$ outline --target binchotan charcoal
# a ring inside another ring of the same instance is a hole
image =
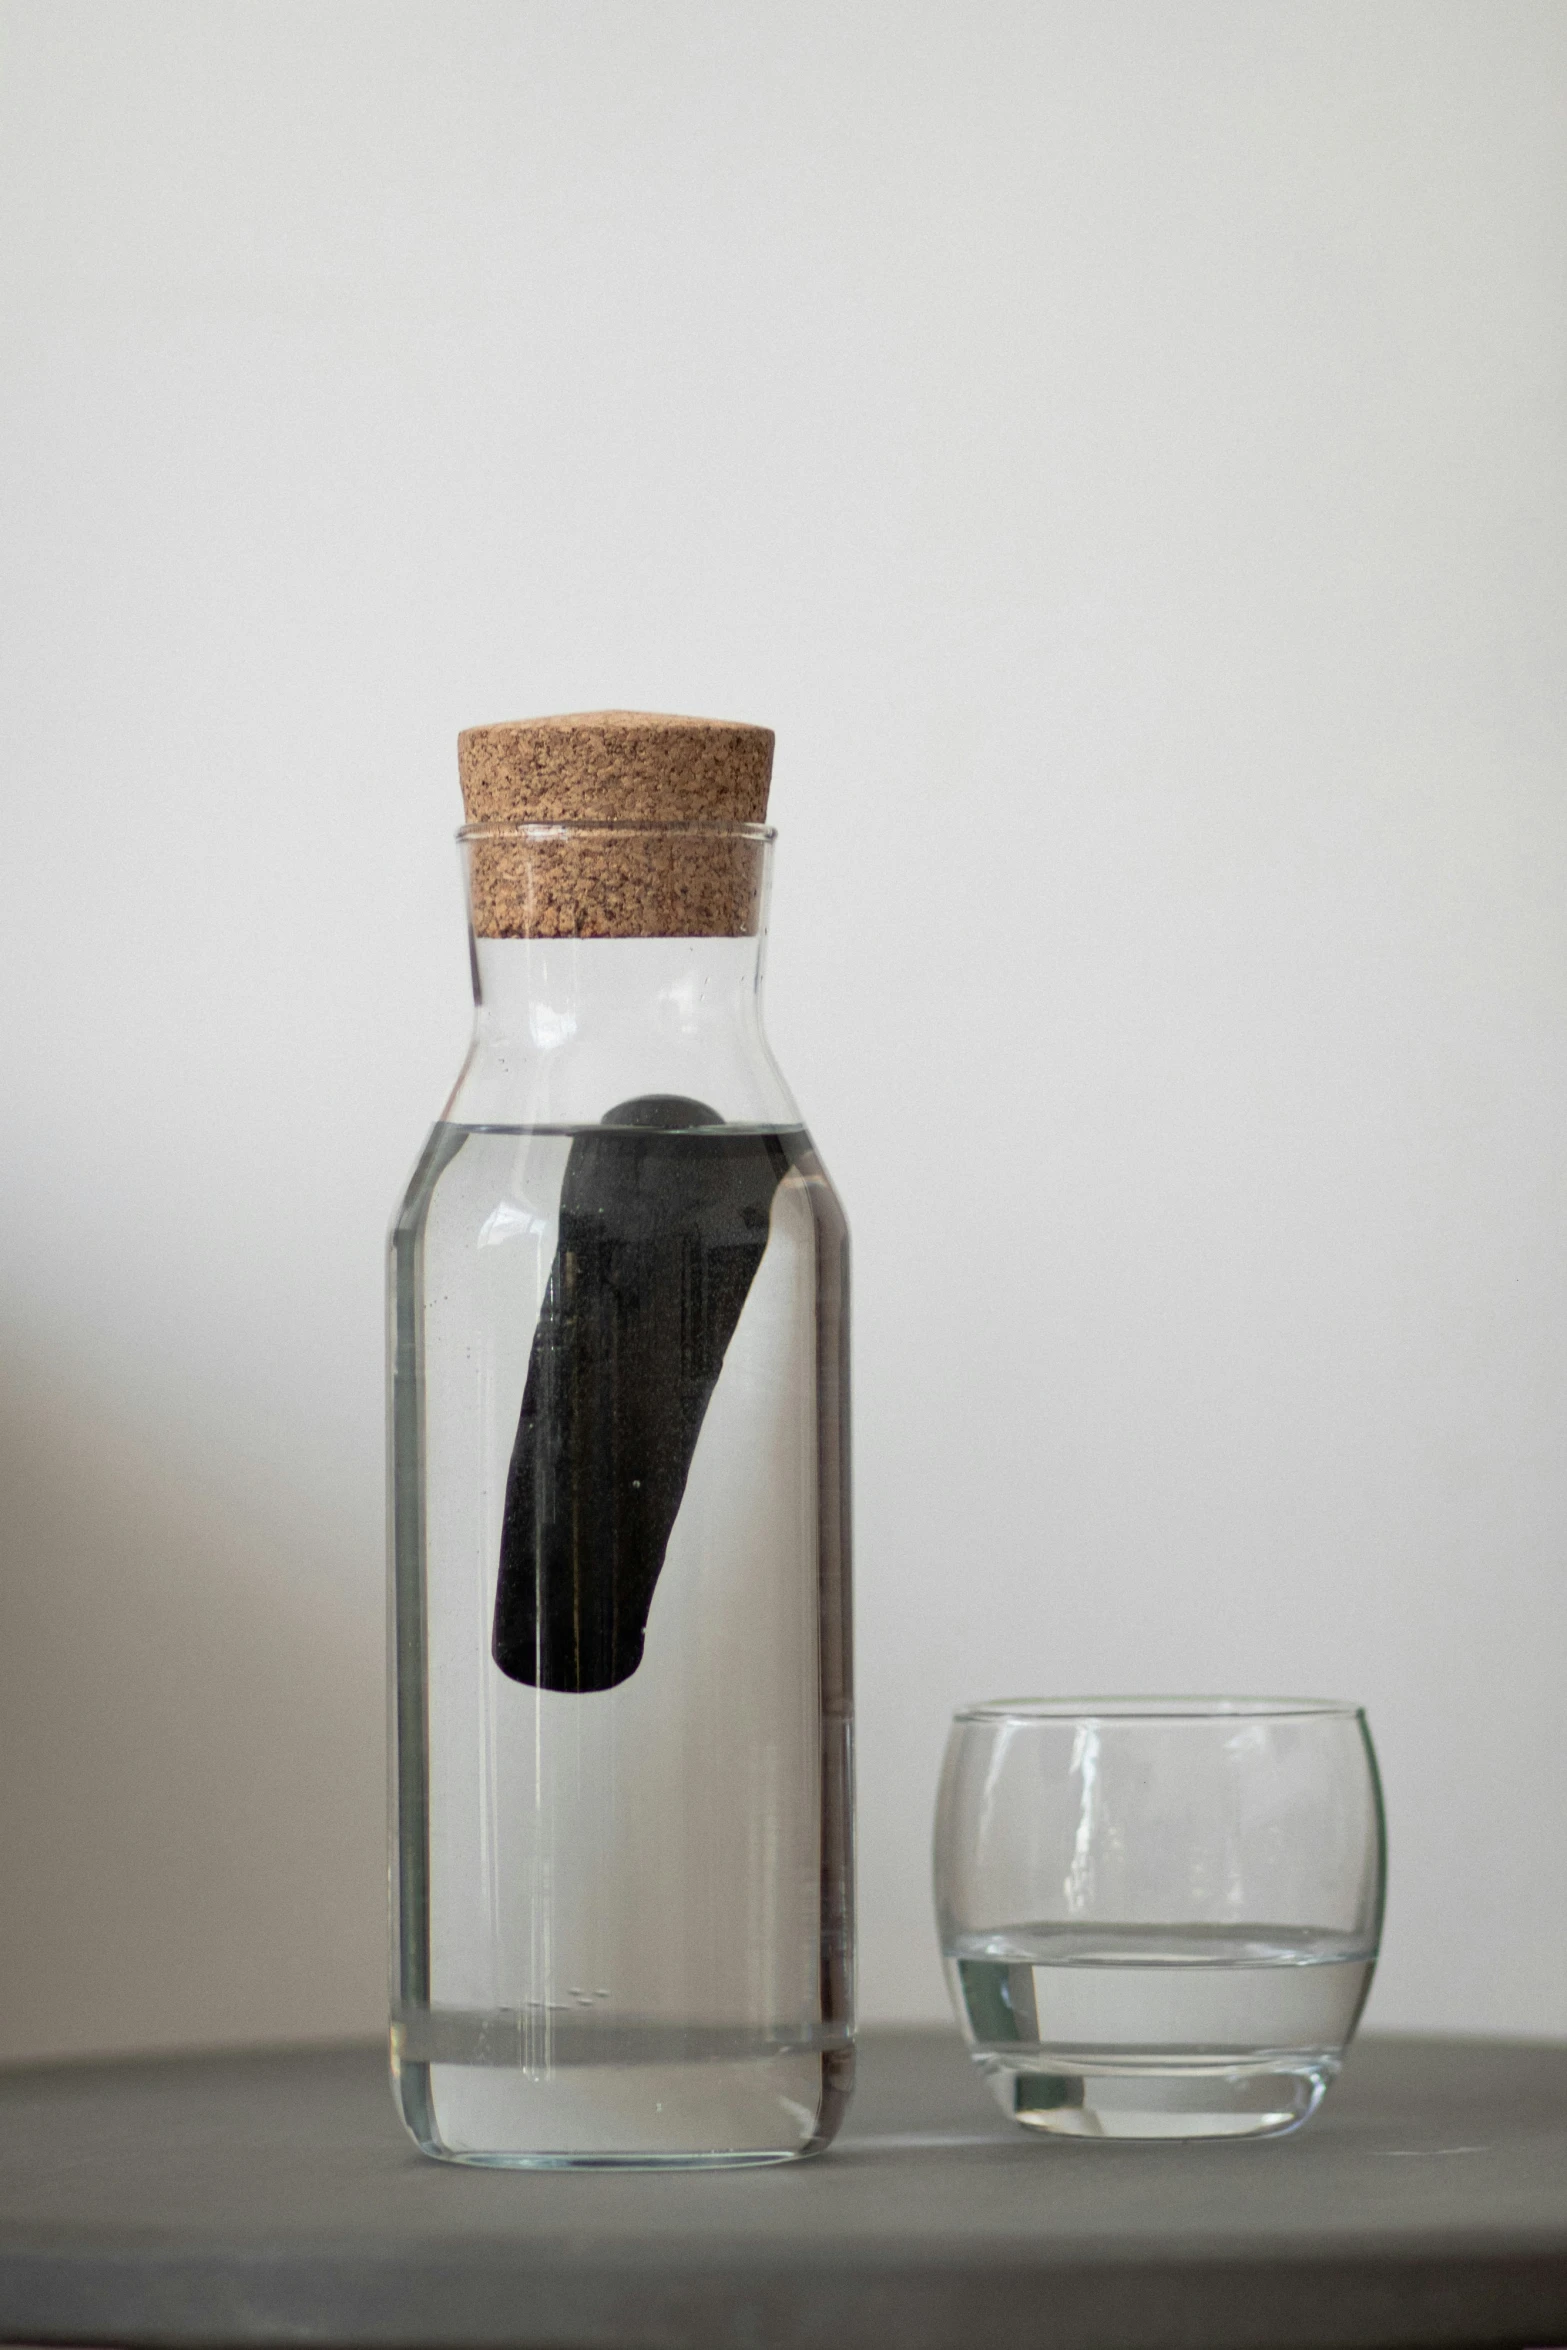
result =
[[[641,1660],[649,1612],[710,1398],[767,1243],[773,1196],[789,1162],[779,1136],[726,1130],[712,1109],[683,1097],[653,1095],[622,1104],[572,1142],[562,1188],[557,1251],[534,1337],[505,1497],[491,1653],[502,1672],[520,1683],[565,1692],[607,1691],[629,1677]]]

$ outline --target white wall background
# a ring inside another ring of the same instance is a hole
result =
[[[752,717],[779,729],[772,1030],[856,1223],[864,2000],[873,2016],[943,2013],[926,1890],[927,1821],[946,1713],[960,1699],[1020,1688],[1289,1688],[1363,1697],[1381,1739],[1394,1840],[1380,2023],[1567,2032],[1563,1546],[1567,1525],[1567,709],[1567,11],[1554,0],[373,0],[12,0],[0,10],[0,459],[3,704],[0,1467],[0,2049],[20,2052],[374,2030],[382,2007],[381,1246],[384,1222],[466,1037],[453,737],[464,722],[611,702]]]

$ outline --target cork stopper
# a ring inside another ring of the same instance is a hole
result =
[[[771,730],[751,725],[653,713],[607,711],[477,726],[459,735],[459,771],[468,825],[472,916],[475,934],[486,937],[736,936],[754,933],[760,925],[763,845],[753,831],[765,818],[774,740]],[[521,826],[574,828],[557,834],[497,829]]]

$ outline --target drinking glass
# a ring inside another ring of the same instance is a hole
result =
[[[949,1734],[938,1799],[934,1851],[938,1925],[951,1995],[976,2063],[1010,2116],[1031,2129],[1076,2138],[1195,2138],[1281,2134],[1308,2119],[1333,2081],[1368,1994],[1379,1945],[1385,1882],[1384,1822],[1377,1766],[1365,1714],[1354,1705],[1322,1700],[1123,1698],[1002,1700],[961,1709]]]

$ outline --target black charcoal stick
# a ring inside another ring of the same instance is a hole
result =
[[[534,1336],[504,1505],[492,1647],[496,1665],[513,1680],[555,1691],[601,1692],[625,1680],[641,1662],[648,1615],[710,1398],[766,1246],[774,1193],[789,1163],[777,1135],[728,1131],[708,1107],[680,1096],[645,1096],[621,1105],[572,1142],[563,1183],[556,1254]]]

